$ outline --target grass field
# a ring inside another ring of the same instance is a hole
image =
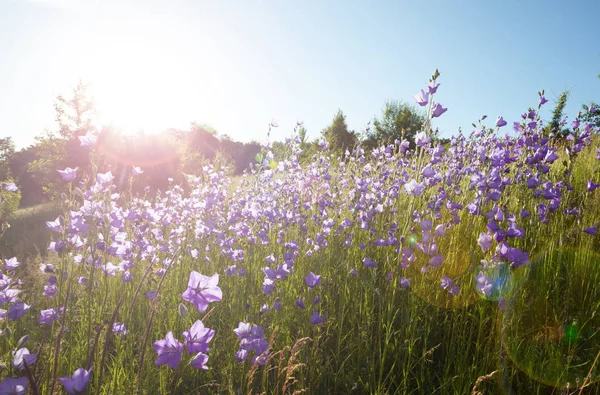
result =
[[[150,199],[127,200],[115,194],[111,173],[95,173],[81,195],[72,192],[69,181],[66,207],[45,206],[17,212],[1,243],[1,253],[6,260],[0,290],[5,309],[0,316],[3,388],[12,388],[10,378],[20,380],[33,393],[76,392],[94,394],[286,393],[333,394],[363,393],[382,394],[588,394],[599,393],[600,365],[600,251],[597,233],[600,217],[597,130],[584,126],[569,140],[546,139],[541,131],[524,123],[514,137],[498,137],[485,131],[455,138],[447,147],[431,144],[423,134],[412,152],[396,144],[366,153],[359,147],[344,159],[326,149],[302,166],[297,145],[289,144],[289,159],[276,168],[260,167],[251,175],[231,181],[223,173],[209,169],[189,193],[176,185]]]

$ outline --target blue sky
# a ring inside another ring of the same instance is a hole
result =
[[[0,0],[0,104],[1,136],[12,136],[20,149],[34,142],[34,136],[55,128],[53,102],[58,94],[68,95],[79,80],[89,83],[101,121],[134,132],[141,129],[151,132],[170,127],[185,128],[193,121],[207,124],[239,141],[264,140],[271,119],[279,121],[272,138],[280,140],[289,135],[298,120],[302,120],[313,138],[331,121],[338,108],[345,112],[350,129],[361,131],[379,113],[386,100],[412,100],[437,67],[441,73],[437,100],[449,110],[434,122],[444,137],[454,134],[460,126],[467,132],[482,114],[488,115],[490,124],[501,114],[511,124],[529,107],[538,105],[537,91],[546,89],[546,118],[562,90],[571,90],[567,111],[573,118],[583,102],[600,101],[600,29],[600,1],[312,1],[184,1]]]

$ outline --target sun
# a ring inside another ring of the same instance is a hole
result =
[[[170,128],[186,129],[193,120],[200,120],[208,122],[225,117],[223,109],[214,105],[214,100],[227,77],[224,73],[218,57],[212,57],[210,62],[203,60],[200,54],[187,53],[177,43],[177,35],[161,35],[135,25],[117,25],[103,31],[98,31],[86,45],[88,49],[87,57],[81,64],[81,78],[89,87],[101,123],[114,125],[128,135],[142,130],[147,133],[157,132]]]

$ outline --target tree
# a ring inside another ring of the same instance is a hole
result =
[[[11,137],[5,138],[0,138],[0,181],[3,181],[10,177],[10,171],[9,162],[15,151],[15,146],[13,141]]]
[[[330,149],[335,150],[339,150],[352,149],[358,140],[355,132],[349,130],[346,121],[346,117],[341,110],[339,110],[334,117],[331,124],[321,132],[322,136],[325,138],[329,145]]]
[[[561,130],[561,124],[563,117],[563,113],[568,99],[569,91],[565,91],[560,94],[555,107],[552,114],[552,119],[549,125],[549,131],[558,135],[568,133],[568,130]]]
[[[366,146],[373,147],[386,142],[392,142],[397,139],[398,140],[407,139],[411,144],[414,144],[414,137],[421,129],[427,117],[414,106],[402,101],[387,101],[383,107],[381,117],[373,120],[373,128],[367,133]]]
[[[38,159],[29,164],[29,171],[33,173],[38,183],[42,185],[46,195],[51,198],[56,198],[64,189],[64,184],[61,180],[56,170],[68,167],[80,167],[79,175],[89,169],[89,159],[87,150],[81,149],[78,137],[90,132],[97,132],[95,125],[95,113],[94,104],[89,94],[87,86],[80,82],[73,90],[72,95],[69,99],[58,95],[54,105],[58,127],[56,131],[47,131],[44,135],[36,137],[38,152]]]

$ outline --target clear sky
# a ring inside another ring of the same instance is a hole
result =
[[[46,129],[55,129],[53,102],[58,94],[68,95],[79,80],[89,83],[103,123],[112,123],[130,133],[142,129],[149,132],[170,127],[186,128],[192,120],[207,124],[239,141],[264,140],[271,119],[279,121],[272,138],[280,140],[289,135],[298,120],[303,120],[311,138],[330,123],[338,108],[345,112],[350,129],[360,131],[379,113],[386,99],[411,101],[437,67],[441,73],[437,101],[449,109],[436,123],[443,137],[453,135],[460,126],[466,131],[482,115],[487,114],[491,125],[499,114],[512,124],[529,106],[537,106],[539,90],[546,89],[547,117],[561,91],[572,90],[567,111],[574,117],[583,102],[600,101],[600,1],[505,0],[501,1],[424,1],[242,0],[236,1],[0,0],[0,137],[13,136],[18,148],[27,146]]]

